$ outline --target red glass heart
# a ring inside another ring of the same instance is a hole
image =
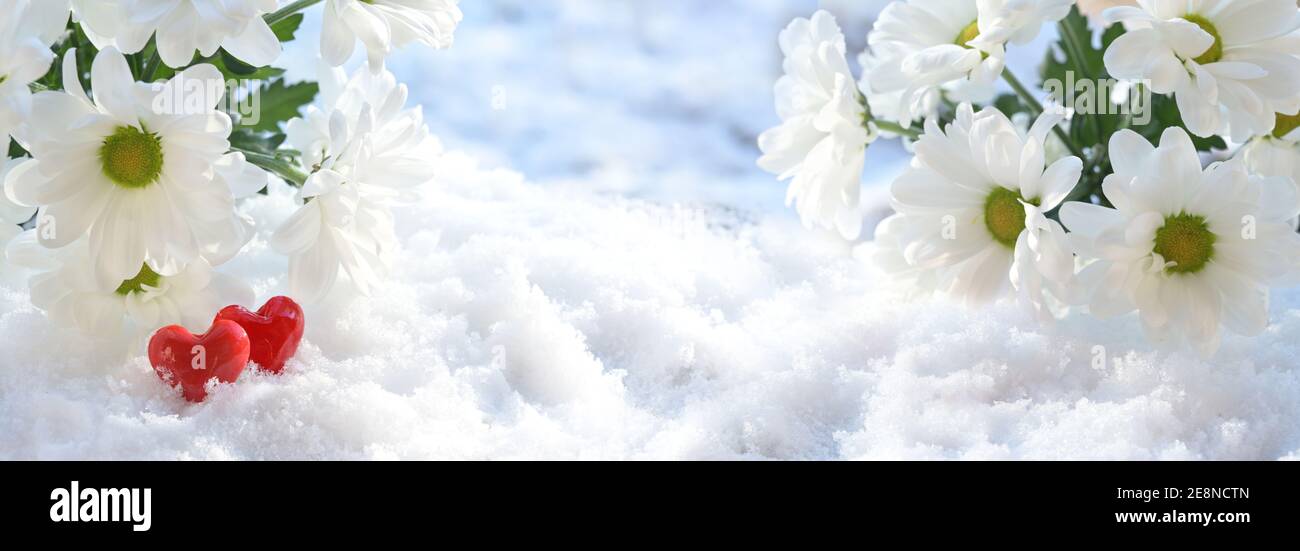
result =
[[[251,345],[250,359],[264,370],[273,373],[281,373],[286,362],[295,355],[305,330],[305,318],[302,308],[289,297],[278,296],[271,299],[255,313],[239,306],[229,306],[221,310],[215,319],[232,321],[238,323],[248,335]]]
[[[250,344],[247,334],[239,324],[231,321],[217,320],[206,333],[196,336],[182,326],[169,326],[159,330],[150,340],[148,348],[149,359],[159,377],[172,386],[181,388],[186,399],[195,402],[203,401],[206,397],[205,384],[213,378],[226,383],[234,383],[249,362]]]

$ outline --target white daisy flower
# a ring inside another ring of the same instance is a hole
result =
[[[855,238],[860,228],[860,217],[856,215],[866,146],[875,139],[876,133],[865,126],[866,111],[847,63],[844,37],[833,16],[824,11],[818,11],[809,19],[795,19],[780,35],[779,44],[785,56],[784,73],[775,86],[776,108],[782,124],[761,134],[757,142],[763,154],[757,165],[783,179],[792,179],[787,194],[787,204],[793,203],[805,226],[837,227],[846,237]]]
[[[327,0],[321,33],[321,52],[326,62],[334,66],[342,65],[352,56],[358,38],[366,49],[369,65],[373,70],[382,67],[385,58],[395,49],[417,42],[440,50],[452,46],[454,31],[464,16],[458,6],[459,0]]]
[[[49,48],[49,44],[40,34],[40,10],[32,6],[29,0],[19,0],[17,4],[0,11],[0,143],[7,148],[8,140],[17,126],[30,115],[32,95],[28,86],[47,73],[55,55]]]
[[[1087,302],[1093,314],[1105,318],[1137,310],[1147,334],[1155,341],[1186,339],[1207,356],[1218,348],[1221,324],[1241,335],[1257,335],[1267,327],[1268,285],[1293,275],[1296,259],[1300,257],[1300,239],[1287,221],[1300,213],[1300,202],[1294,185],[1286,179],[1251,176],[1239,160],[1215,163],[1202,170],[1200,159],[1187,133],[1178,127],[1165,130],[1157,149],[1135,132],[1124,130],[1114,134],[1109,145],[1114,172],[1103,182],[1103,192],[1115,209],[1071,201],[1061,209],[1061,220],[1070,230],[1070,241],[1081,258],[1096,259],[1079,274],[1080,282],[1093,291]]]
[[[1051,129],[1062,117],[1051,110],[1039,118],[1028,132],[1019,131],[1005,115],[991,106],[975,114],[968,103],[958,107],[956,120],[943,132],[934,121],[927,121],[926,131],[915,144],[916,155],[910,167],[891,186],[892,205],[899,213],[885,222],[883,232],[905,263],[887,262],[883,266],[890,272],[920,271],[929,279],[929,285],[973,304],[992,301],[1011,284],[1019,293],[1021,299],[1040,319],[1051,319],[1070,297],[1074,263],[1062,226],[1043,215],[1061,203],[1079,181],[1083,163],[1076,157],[1064,157],[1046,167],[1044,142]]]
[[[869,80],[869,88],[864,90],[869,97],[878,94],[897,94],[897,106],[881,112],[896,115],[897,121],[907,127],[915,119],[933,117],[944,93],[952,101],[982,103],[991,100],[996,91],[995,84],[1005,64],[998,48],[991,48],[991,43],[972,42],[980,35],[980,14],[976,0],[908,0],[888,4],[881,13],[867,39],[874,61]]]
[[[1300,59],[1290,53],[1280,39],[1300,26],[1295,0],[1201,0],[1169,1],[1143,0],[1138,7],[1123,6],[1109,9],[1103,14],[1109,23],[1122,22],[1130,30],[1115,40],[1103,55],[1106,68],[1114,77],[1124,79],[1146,79],[1153,92],[1173,95],[1188,130],[1198,136],[1224,135],[1240,142],[1273,131],[1276,112],[1295,104],[1296,82],[1300,82]]]
[[[192,86],[197,83],[223,82],[220,73],[210,65],[200,65],[184,70],[166,84],[157,87],[134,81],[124,57],[113,47],[99,52],[92,66],[93,100],[83,91],[76,77],[75,55],[66,56],[63,69],[66,92],[41,92],[33,98],[33,115],[23,129],[24,145],[34,158],[16,167],[5,180],[5,191],[18,204],[41,207],[42,231],[38,232],[42,245],[60,249],[87,235],[93,262],[90,270],[101,289],[114,289],[140,272],[144,264],[162,276],[173,276],[201,255],[213,262],[244,243],[234,218],[234,199],[229,187],[216,183],[215,168],[229,150],[230,117],[214,109],[225,86]],[[180,104],[164,110],[159,99],[176,97],[182,89]],[[195,96],[194,88],[214,96]]]
[[[267,66],[281,54],[280,42],[263,18],[264,14],[276,11],[277,0],[72,0],[72,7],[87,36],[101,49],[111,45],[128,54],[142,51],[151,37],[156,36],[156,48],[163,62],[172,67],[183,67],[189,64],[197,51],[201,56],[211,56],[220,48],[252,66]]]
[[[161,276],[145,266],[134,276],[110,290],[101,289],[84,267],[92,262],[92,249],[84,238],[58,251],[49,251],[37,243],[34,230],[25,233],[8,245],[7,255],[14,263],[30,269],[34,274],[28,280],[33,305],[45,312],[48,318],[57,325],[75,329],[89,336],[137,344],[163,326],[181,324],[197,332],[206,330],[215,312],[226,304],[249,304],[254,297],[250,287],[236,278],[215,272],[205,259],[197,259],[173,276]]]

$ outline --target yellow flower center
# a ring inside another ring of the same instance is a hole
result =
[[[1276,118],[1275,127],[1272,135],[1278,138],[1282,138],[1298,127],[1300,127],[1300,113],[1293,115],[1288,115],[1278,114]]]
[[[1014,248],[1019,237],[1026,227],[1026,216],[1020,193],[996,185],[985,201],[984,221],[987,229],[994,240],[1010,248]],[[1025,200],[1024,202],[1037,205],[1037,200]]]
[[[970,49],[975,49],[968,43],[979,36],[980,32],[977,20],[964,28],[958,35],[955,40],[954,44]],[[988,56],[988,52],[981,52],[981,58],[985,60]]]
[[[1212,259],[1216,237],[1209,229],[1204,217],[1185,213],[1167,217],[1164,226],[1156,231],[1154,252],[1161,255],[1166,262],[1171,261],[1177,264],[1166,268],[1167,273],[1186,274],[1199,272]]]
[[[1216,28],[1208,19],[1200,15],[1194,14],[1186,14],[1183,19],[1195,24],[1203,30],[1212,36],[1214,40],[1211,46],[1204,52],[1194,59],[1195,62],[1202,65],[1217,62],[1221,60],[1223,55],[1223,45],[1221,37]]]
[[[160,139],[156,135],[132,126],[121,126],[111,135],[105,139],[99,151],[99,155],[104,173],[110,180],[122,187],[136,189],[145,187],[157,181],[160,175],[163,163],[163,152]]]
[[[958,35],[955,40],[955,44],[961,46],[970,47],[968,43],[978,37],[980,33],[977,20],[966,26]]]
[[[145,264],[142,268],[138,275],[131,279],[123,282],[116,290],[117,294],[125,296],[137,292],[141,292],[145,286],[157,288],[161,282],[162,277]]]

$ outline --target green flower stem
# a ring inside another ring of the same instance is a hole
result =
[[[322,0],[298,0],[264,17],[268,25],[273,25],[303,10],[318,3]]]
[[[1028,107],[1032,110],[1035,118],[1043,112],[1043,108],[1041,104],[1033,95],[1014,75],[1010,70],[1005,68],[1002,72],[1002,77],[1013,90]],[[1052,130],[1057,136],[1065,144],[1072,154],[1078,157],[1082,160],[1086,161],[1087,157],[1079,146],[1074,143],[1059,125],[1055,125]]]
[[[1083,42],[1073,28],[1062,19],[1058,24],[1058,28],[1064,43],[1069,50],[1067,53],[1076,69],[1082,75],[1088,77],[1092,76],[1090,68],[1082,65],[1087,58],[1083,55],[1084,53]]]
[[[878,119],[868,119],[868,123],[873,124],[880,130],[889,132],[915,139],[919,138],[923,133],[915,128],[906,128],[895,122]]]
[[[234,150],[244,154],[248,162],[273,173],[297,187],[302,187],[309,176],[302,171],[294,164],[278,157],[262,153],[235,148]]]
[[[1063,42],[1069,50],[1067,55],[1075,69],[1079,73],[1081,78],[1091,79],[1095,84],[1097,80],[1090,67],[1086,66],[1083,43],[1075,30],[1063,20],[1058,23],[1058,27],[1063,38]],[[1102,133],[1099,119],[1095,116],[1087,116],[1096,135],[1100,138]]]

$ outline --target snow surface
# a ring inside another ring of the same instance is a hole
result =
[[[247,372],[236,384],[217,387],[204,404],[188,404],[156,378],[143,356],[121,361],[45,321],[23,289],[0,288],[0,459],[250,459],[329,458],[657,459],[1026,458],[1243,459],[1300,458],[1300,290],[1275,293],[1270,330],[1257,339],[1228,337],[1214,359],[1150,348],[1133,318],[1103,323],[1081,316],[1044,329],[1010,303],[973,311],[941,299],[907,300],[904,291],[861,259],[867,246],[801,228],[782,206],[783,187],[753,168],[753,136],[772,122],[770,85],[779,68],[774,35],[792,16],[812,13],[813,2],[752,1],[677,2],[465,1],[466,20],[451,51],[403,53],[393,64],[453,152],[422,202],[398,213],[403,248],[389,286],[371,299],[309,307],[307,341],[282,376]],[[260,233],[240,259],[220,269],[250,281],[261,299],[283,292],[285,260],[268,249],[267,236],[293,209],[290,190],[281,186],[241,207],[260,222]],[[903,156],[873,145],[866,214],[884,215],[883,182]],[[506,109],[493,110],[494,86],[507,90]]]

